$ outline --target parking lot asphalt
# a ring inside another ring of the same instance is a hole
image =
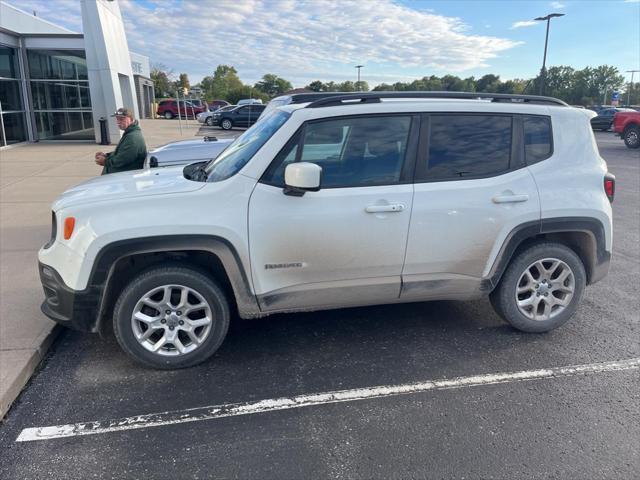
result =
[[[570,323],[548,334],[526,334],[513,330],[498,318],[487,301],[421,303],[274,316],[259,320],[233,322],[223,347],[205,364],[186,370],[166,372],[143,369],[126,358],[114,341],[68,331],[60,336],[39,373],[34,377],[0,427],[0,479],[48,478],[426,478],[637,478],[640,467],[640,377],[638,368],[613,368],[609,362],[640,359],[640,213],[640,151],[629,150],[612,133],[596,133],[600,151],[618,180],[614,209],[614,255],[610,274],[604,281],[588,288],[578,313]],[[25,429],[65,425],[68,437],[16,442]],[[329,392],[329,400],[298,408],[285,407],[297,397]],[[378,396],[360,394],[373,387],[418,384],[426,387],[405,395],[384,387]],[[241,415],[223,416],[220,412],[238,412],[238,402],[254,405]],[[350,391],[354,400],[336,403],[337,391]],[[562,370],[558,368],[586,364],[590,370]],[[98,428],[91,436],[76,433]],[[170,412],[153,418],[139,416]]]

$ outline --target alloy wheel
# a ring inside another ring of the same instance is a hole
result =
[[[179,356],[193,352],[205,341],[211,330],[213,321],[212,309],[203,296],[194,289],[179,285],[165,285],[154,288],[142,296],[134,307],[131,318],[131,325],[135,338],[145,349],[156,354],[166,356]]]
[[[568,307],[574,295],[575,289],[575,277],[570,267],[563,261],[553,258],[545,258],[532,263],[522,274],[518,282],[516,290],[516,301],[519,311],[528,318],[540,321],[544,321],[554,317]]]

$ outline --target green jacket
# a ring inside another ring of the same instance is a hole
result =
[[[106,174],[132,170],[142,169],[147,152],[145,142],[140,128],[137,121],[126,129],[115,150],[107,154],[105,163],[102,174]]]

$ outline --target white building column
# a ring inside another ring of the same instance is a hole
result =
[[[83,30],[96,142],[100,143],[100,128],[99,119],[104,116],[108,121],[109,138],[112,144],[117,144],[122,134],[118,127],[114,118],[110,117],[119,107],[129,108],[135,113],[135,117],[139,118],[136,93],[129,50],[119,5],[116,0],[81,0]]]

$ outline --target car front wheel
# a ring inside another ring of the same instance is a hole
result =
[[[164,116],[165,119],[169,119],[169,120],[173,118],[173,115],[171,111],[165,111]]]
[[[626,129],[623,135],[624,143],[628,148],[635,149],[640,147],[640,127],[636,126],[633,126]]]
[[[514,327],[525,332],[545,332],[557,328],[569,320],[575,313],[581,300],[586,284],[586,275],[584,266],[580,258],[574,251],[562,244],[545,242],[533,245],[519,253],[508,266],[498,286],[492,293],[490,298],[496,312]]]
[[[123,290],[114,308],[113,324],[115,336],[122,349],[136,361],[146,366],[161,369],[173,369],[193,366],[207,359],[219,348],[227,333],[230,317],[228,302],[223,292],[211,279],[194,269],[180,266],[169,266],[150,269],[134,278]]]
[[[233,125],[232,121],[228,119],[223,119],[221,123],[221,128],[224,130],[228,130],[232,129]]]
[[[210,115],[208,118],[207,116],[206,122],[205,122],[207,126],[213,126],[213,119]]]

